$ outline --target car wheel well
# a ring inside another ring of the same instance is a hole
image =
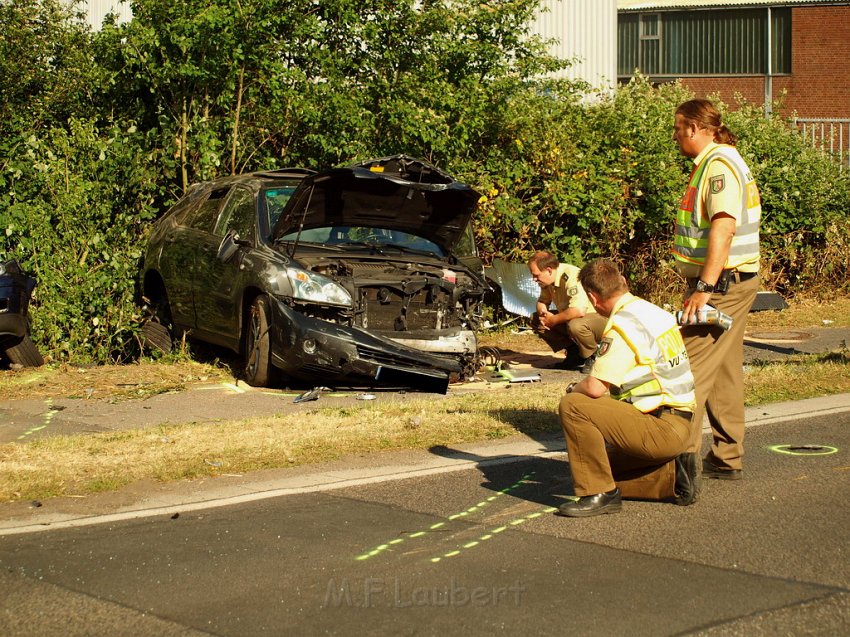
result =
[[[145,273],[143,287],[142,291],[144,296],[153,304],[167,296],[164,282],[160,274],[157,271],[151,270]]]

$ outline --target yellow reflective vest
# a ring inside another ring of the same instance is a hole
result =
[[[672,314],[645,300],[629,295],[623,304],[610,316],[602,342],[618,337],[622,338],[633,354],[632,367],[626,370],[619,384],[608,388],[612,398],[628,402],[644,413],[652,412],[659,407],[664,406],[693,411],[695,403],[694,380],[685,346],[678,326]]]
[[[700,265],[704,264],[707,253],[709,232],[711,227],[711,220],[704,212],[703,194],[709,166],[713,161],[721,161],[730,169],[740,186],[741,197],[740,209],[727,211],[731,215],[736,217],[736,229],[724,269],[733,269],[748,263],[747,271],[757,271],[759,256],[759,226],[761,214],[761,207],[759,191],[748,167],[736,149],[729,145],[715,145],[693,170],[685,193],[681,200],[677,216],[675,235],[674,256],[678,261]]]

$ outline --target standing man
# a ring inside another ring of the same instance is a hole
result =
[[[658,500],[672,499],[679,505],[689,505],[695,501],[700,489],[699,456],[686,450],[698,428],[692,416],[695,398],[693,378],[679,327],[672,314],[629,293],[626,281],[612,261],[597,258],[582,268],[579,278],[597,312],[609,319],[590,373],[581,382],[571,384],[560,403],[560,418],[565,435],[574,487],[578,500],[561,505],[558,514],[570,517],[586,517],[620,511],[622,497]]]
[[[595,352],[605,326],[606,320],[595,311],[578,279],[579,269],[571,264],[560,264],[557,258],[549,252],[539,251],[531,259],[528,265],[533,279],[541,288],[532,322],[536,332],[555,352],[566,349],[564,365],[567,369],[580,369],[586,365]],[[550,305],[554,303],[556,311],[550,312]]]
[[[697,396],[695,419],[700,425],[707,410],[714,441],[704,460],[703,471],[707,477],[731,480],[741,479],[744,435],[743,342],[747,317],[759,287],[759,228],[761,209],[759,192],[750,170],[735,147],[737,139],[721,121],[721,115],[709,100],[695,99],[682,104],[676,109],[673,138],[683,154],[696,163],[678,210],[673,252],[678,270],[687,280],[688,288],[685,299],[682,323],[687,323],[707,303],[733,318],[731,329],[725,332],[717,326],[683,326],[682,333],[695,375]],[[699,451],[699,429],[692,448]]]

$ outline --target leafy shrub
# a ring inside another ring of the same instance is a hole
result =
[[[144,135],[128,124],[99,127],[89,121],[71,120],[67,129],[53,128],[41,136],[32,135],[20,144],[14,157],[9,159],[2,176],[8,186],[0,208],[0,254],[18,257],[24,268],[38,279],[31,312],[34,337],[53,359],[102,362],[124,360],[135,351],[135,333],[139,322],[138,311],[134,304],[135,285],[145,228],[156,215],[157,153],[150,151]]]

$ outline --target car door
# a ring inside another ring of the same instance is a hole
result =
[[[238,350],[240,329],[241,304],[245,280],[252,275],[246,261],[256,241],[257,208],[255,193],[247,187],[235,186],[229,194],[212,232],[201,248],[200,257],[195,273],[193,294],[195,301],[197,330],[207,340]],[[219,257],[219,249],[224,238],[231,230],[240,241],[248,244],[239,247],[229,259],[222,261]]]
[[[193,293],[195,270],[200,247],[204,242],[204,238],[212,232],[222,201],[228,189],[209,189],[193,201],[194,197],[187,197],[185,210],[176,211],[167,222],[171,226],[162,233],[160,241],[161,250],[158,260],[158,268],[164,280],[172,317],[176,328],[194,330],[196,325],[196,318]],[[176,205],[183,206],[183,202]]]

